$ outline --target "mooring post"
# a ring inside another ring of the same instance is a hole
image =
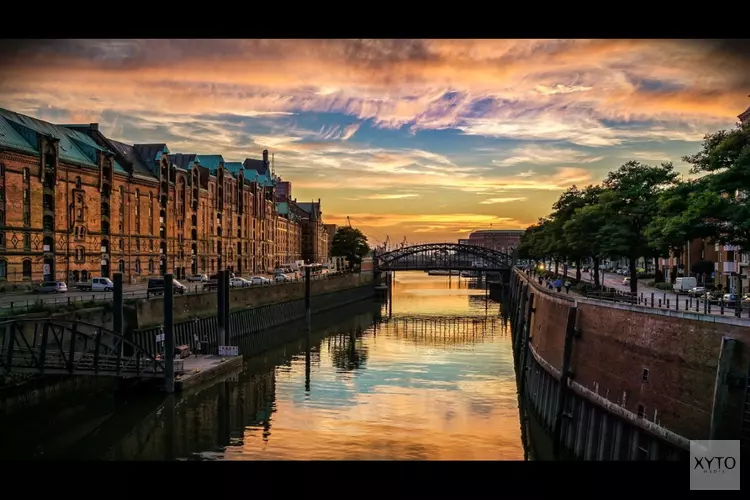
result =
[[[520,299],[520,303],[519,310],[523,312],[517,316],[517,320],[513,323],[516,331],[515,339],[515,352],[518,356],[521,343],[522,333],[525,325],[523,319],[527,312],[526,304],[527,300],[527,293],[524,293],[529,289],[527,288],[521,292]]]
[[[226,270],[224,274],[224,301],[223,303],[224,307],[223,311],[224,317],[223,325],[224,325],[224,346],[230,346],[230,329],[231,325],[230,320],[230,306],[231,302],[230,291],[230,271]]]
[[[113,294],[113,302],[112,306],[113,310],[113,329],[116,334],[123,335],[123,277],[121,272],[115,272],[113,278],[114,278],[113,287],[114,285]]]
[[[712,408],[709,440],[715,440],[730,439],[732,436],[726,436],[726,427],[724,424],[729,404],[729,387],[728,380],[731,374],[732,366],[732,360],[737,346],[737,342],[734,338],[728,337],[722,337],[722,339],[717,367],[713,403]]]
[[[174,299],[173,276],[171,272],[164,275],[164,352],[165,374],[165,389],[167,393],[173,393],[175,388],[174,366],[175,350],[174,325]]]
[[[577,306],[571,306],[568,310],[563,356],[561,368],[561,376],[559,382],[557,397],[553,436],[553,445],[556,454],[559,450],[563,416],[565,404],[565,398],[567,394],[567,387],[570,371],[570,365],[573,346],[573,342],[576,332],[576,326]]]
[[[308,265],[305,269],[305,301],[306,321],[309,326],[311,322],[311,269]]]
[[[224,322],[225,318],[224,313],[225,308],[224,304],[225,298],[224,294],[225,290],[224,284],[225,278],[225,272],[221,269],[217,274],[217,341],[219,345],[224,345],[224,338],[225,326]]]
[[[527,316],[527,327],[520,331],[522,344],[521,347],[520,365],[519,376],[520,376],[519,389],[520,394],[525,398],[526,368],[526,360],[528,356],[529,345],[531,336],[531,316],[534,312],[535,293],[531,293],[528,295]]]
[[[116,272],[113,276],[113,301],[112,305],[113,315],[113,329],[115,333],[124,337],[124,333],[123,288],[123,278],[122,273]],[[118,352],[118,360],[123,356],[131,356],[133,352],[126,352],[126,346],[124,342],[121,342]],[[120,366],[119,361],[118,362],[118,367]]]

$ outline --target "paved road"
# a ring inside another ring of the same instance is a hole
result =
[[[70,301],[88,301],[92,300],[101,301],[111,301],[113,293],[106,292],[83,292],[70,288],[68,292],[59,294],[43,294],[39,295],[28,292],[6,293],[0,294],[0,310],[6,310],[12,307],[14,309],[23,309],[41,300],[47,304],[61,304]],[[124,298],[147,298],[147,285],[143,283],[132,285],[124,285]],[[188,293],[201,293],[204,286],[200,283],[183,280],[181,282],[188,287]],[[257,274],[253,276],[262,276],[271,279],[273,275],[265,274]]]

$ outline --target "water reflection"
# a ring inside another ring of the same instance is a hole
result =
[[[381,304],[367,303],[314,317],[311,331],[305,324],[288,326],[276,333],[296,340],[248,359],[244,370],[204,388],[167,398],[155,407],[152,402],[134,403],[122,411],[108,413],[112,425],[106,421],[59,457],[141,460],[372,459],[524,459],[512,351],[507,327],[499,315],[499,304],[487,298],[483,285],[448,277],[429,277],[421,273],[398,273],[393,291],[393,316],[387,317]],[[260,348],[255,344],[242,347],[246,353]]]

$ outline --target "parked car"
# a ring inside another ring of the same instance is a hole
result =
[[[269,284],[272,282],[267,278],[259,276],[254,276],[249,279],[249,280],[252,285],[264,285]]]
[[[113,291],[114,285],[112,281],[108,278],[104,278],[98,277],[99,278],[94,278],[89,282],[80,282],[75,284],[74,287],[79,290],[84,291],[98,291],[109,292]]]
[[[282,273],[279,273],[274,276],[274,281],[278,283],[281,282],[287,282],[292,280],[292,278],[287,275]]]
[[[164,293],[164,278],[149,278],[147,285],[147,294],[159,295]],[[178,281],[173,279],[173,290],[175,294],[183,294],[187,291],[187,287]]]
[[[230,287],[235,288],[241,288],[250,286],[250,282],[240,277],[233,277],[235,278],[230,278]]]
[[[717,303],[721,298],[722,300],[723,295],[721,292],[713,291],[707,291],[701,298],[708,301],[712,303]]]
[[[47,282],[43,282],[33,289],[33,293],[63,293],[67,292],[67,287],[66,283],[59,281],[49,281]]]
[[[203,283],[208,281],[208,276],[205,274],[194,274],[196,275],[189,276],[187,279],[188,282],[199,282]]]
[[[689,295],[693,297],[698,297],[706,294],[707,290],[705,286],[695,286],[688,291],[688,295]]]
[[[729,293],[723,295],[722,299],[724,303],[732,306],[737,299],[737,295],[733,293]]]

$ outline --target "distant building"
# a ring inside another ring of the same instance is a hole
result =
[[[746,124],[746,123],[750,123],[750,107],[748,107],[745,111],[738,116],[739,119],[741,123]]]
[[[330,260],[332,254],[332,246],[334,237],[339,227],[335,224],[324,224],[325,231],[327,232],[327,254]]]
[[[320,199],[316,202],[305,203],[293,201],[294,210],[300,220],[302,228],[302,259],[307,263],[327,263],[329,259],[328,246],[328,233],[323,222]]]
[[[459,243],[474,245],[509,254],[517,247],[524,232],[523,230],[479,230],[470,234],[468,239],[459,240]]]
[[[472,244],[470,239],[459,239],[458,242],[458,244],[464,245],[468,245]]]

